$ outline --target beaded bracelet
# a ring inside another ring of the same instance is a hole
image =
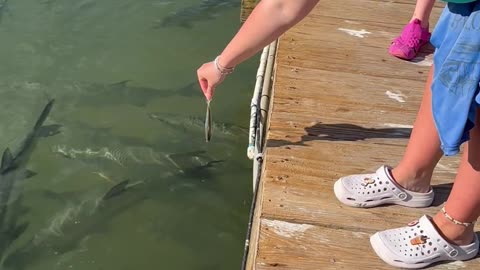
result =
[[[214,62],[217,69],[222,75],[225,75],[233,73],[234,69],[234,67],[226,68],[228,67],[222,67],[219,63],[219,56],[217,56]]]
[[[473,222],[461,222],[455,219],[454,219],[446,212],[445,207],[444,205],[441,209],[446,219],[450,220],[453,223],[457,225],[461,225],[467,227],[475,223],[475,221]]]

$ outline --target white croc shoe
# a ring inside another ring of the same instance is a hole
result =
[[[339,201],[349,206],[356,207],[361,207],[365,208],[378,206],[384,204],[396,204],[411,207],[426,207],[430,206],[434,198],[434,194],[432,189],[427,193],[421,193],[409,191],[398,185],[393,179],[390,174],[390,168],[386,166],[382,166],[373,174],[361,174],[346,176],[341,178],[334,183],[334,192]]]
[[[451,244],[444,239],[437,231],[431,221],[429,216],[424,215],[417,221],[411,222],[408,226],[375,233],[370,238],[371,245],[377,255],[384,261],[390,265],[396,267],[414,269],[425,267],[436,262],[447,261],[465,261],[473,258],[478,254],[479,248],[479,241],[476,233],[473,243],[463,246],[459,246]]]

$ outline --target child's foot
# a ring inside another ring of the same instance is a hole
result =
[[[389,49],[390,54],[399,58],[407,60],[410,60],[416,57],[421,47],[429,42],[431,34],[428,30],[428,28],[421,28],[421,20],[415,19],[404,27],[400,35],[392,41],[392,43]]]
[[[361,207],[365,208],[378,206],[384,204],[396,204],[411,207],[429,207],[433,201],[434,195],[432,188],[426,193],[413,192],[405,189],[396,182],[391,175],[390,168],[386,166],[382,166],[373,174],[360,174],[343,177],[336,181],[334,185],[334,191],[338,200],[347,205],[354,207]]]
[[[373,248],[377,255],[384,261],[390,265],[397,267],[414,269],[425,267],[433,263],[443,261],[461,261],[468,260],[476,256],[479,250],[479,241],[476,235],[470,244],[460,246],[451,243],[441,236],[434,226],[430,217],[424,215],[417,221],[411,222],[408,226],[384,231],[378,232],[371,236],[370,241]]]

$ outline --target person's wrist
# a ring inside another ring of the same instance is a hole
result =
[[[219,58],[219,63],[222,67],[231,68],[235,68],[236,64],[235,64],[231,61],[233,60],[226,57],[223,53],[218,56]]]
[[[217,70],[223,75],[232,74],[235,68],[236,67],[232,66],[224,65],[222,60],[221,55],[220,55],[216,57],[214,61],[214,64]]]

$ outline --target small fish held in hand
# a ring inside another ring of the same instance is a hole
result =
[[[206,142],[209,142],[211,138],[212,132],[212,119],[210,107],[210,101],[211,100],[207,101],[207,106],[205,124],[205,136]]]

